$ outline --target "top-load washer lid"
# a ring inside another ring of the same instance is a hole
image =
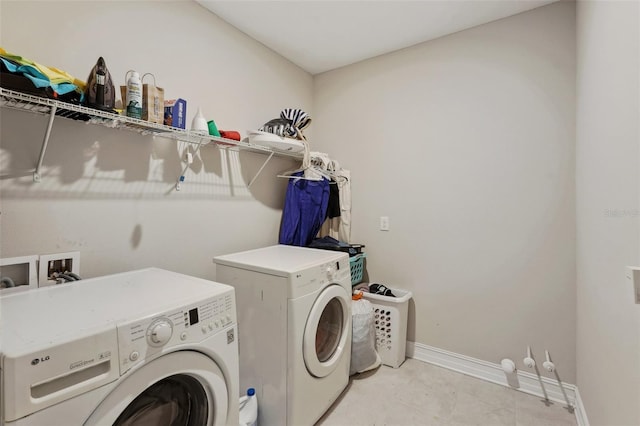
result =
[[[223,330],[235,321],[234,289],[230,286],[155,268],[141,270],[96,278],[3,296],[0,314],[0,337],[2,344],[0,359],[3,368],[2,387],[13,390],[2,394],[2,421],[12,421],[37,412],[44,413],[44,409],[93,390],[113,381],[137,365],[150,365],[166,356],[161,352],[170,348],[187,344],[200,344],[205,336],[227,346],[235,334],[232,329]],[[193,365],[187,362],[173,362],[176,366]]]
[[[178,306],[197,302],[210,297],[218,296],[235,291],[231,286],[156,268],[139,270],[90,279],[2,296],[2,309],[0,309],[0,325],[2,345],[1,353],[14,355],[35,350],[40,346],[46,347],[61,344],[118,322],[132,320],[160,313]]]
[[[268,247],[245,251],[237,253],[215,257],[213,261],[217,264],[235,267],[284,277],[288,277],[293,274],[300,271],[331,262],[337,262],[345,259],[348,255],[342,252],[285,245],[275,245]]]

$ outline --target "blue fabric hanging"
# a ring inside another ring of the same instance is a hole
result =
[[[325,219],[329,197],[329,181],[324,178],[320,181],[291,178],[288,184],[279,239],[280,244],[292,245],[305,247],[309,245],[320,229]],[[293,176],[303,176],[303,172],[293,173]]]

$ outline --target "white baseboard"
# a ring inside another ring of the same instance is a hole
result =
[[[517,370],[517,375],[519,386],[516,388],[508,384],[506,375],[499,364],[488,362],[419,343],[407,341],[407,357],[422,361],[507,387],[529,394],[545,398],[541,386],[540,381],[536,375],[525,371]],[[575,409],[576,420],[579,426],[589,426],[585,411],[576,386],[562,382],[563,387],[571,404]],[[563,405],[567,404],[558,382],[543,376],[541,379],[549,399]]]
[[[589,426],[589,423],[584,405],[577,387],[575,387],[576,402],[575,407],[575,412],[578,426]]]

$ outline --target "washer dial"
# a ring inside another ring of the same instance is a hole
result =
[[[147,330],[147,340],[150,346],[159,347],[165,345],[170,339],[172,335],[173,329],[171,322],[167,318],[163,318],[155,321],[151,324]]]

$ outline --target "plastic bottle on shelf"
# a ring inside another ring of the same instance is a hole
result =
[[[205,134],[209,134],[209,130],[207,121],[202,113],[201,108],[198,108],[197,112],[192,121],[191,131],[196,133]]]
[[[135,71],[132,70],[127,73],[128,76],[130,74],[126,84],[126,101],[124,107],[128,117],[140,119],[142,118],[142,85],[139,74]]]
[[[241,397],[239,401],[240,410],[239,417],[240,422],[240,426],[257,426],[258,406],[257,397],[255,394],[255,388],[249,388],[246,395]]]

